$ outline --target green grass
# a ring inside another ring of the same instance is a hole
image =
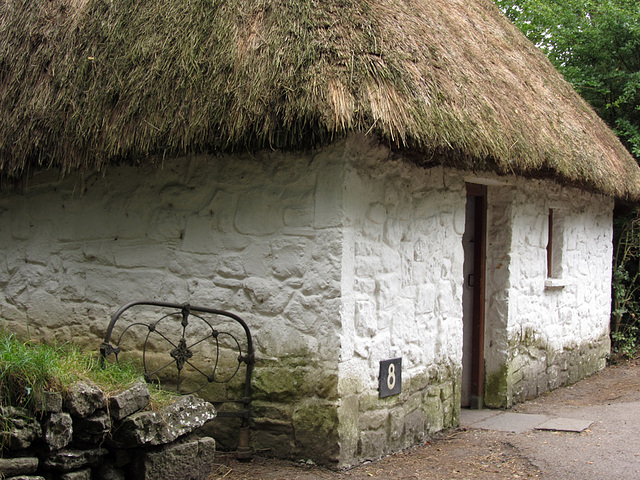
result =
[[[142,369],[134,363],[107,363],[101,368],[97,353],[86,353],[76,346],[68,343],[56,345],[30,341],[22,342],[12,334],[0,330],[0,405],[10,405],[34,409],[39,396],[44,391],[56,391],[63,392],[72,384],[79,381],[88,381],[98,386],[108,396],[128,388],[142,377]],[[171,395],[150,385],[149,389],[152,397],[152,405],[167,403]]]

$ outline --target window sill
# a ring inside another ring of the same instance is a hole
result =
[[[566,279],[558,278],[547,278],[544,285],[546,290],[547,289],[562,289],[569,284],[567,280]]]

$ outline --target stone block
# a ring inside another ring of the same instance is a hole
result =
[[[453,398],[450,398],[442,403],[444,428],[448,428],[456,425],[456,412],[459,411],[459,405],[457,408],[453,404]]]
[[[111,425],[111,420],[108,414],[103,410],[87,418],[76,418],[73,422],[73,440],[75,444],[84,445],[96,446],[102,443],[106,438],[110,431]]]
[[[274,429],[264,429],[260,428],[251,433],[251,442],[253,447],[257,450],[261,450],[268,451],[268,454],[278,458],[288,458],[292,457],[295,450],[295,444],[293,435],[290,433],[278,431]]]
[[[50,450],[59,450],[68,446],[71,441],[73,434],[73,424],[71,416],[67,413],[52,413],[43,423],[43,435],[45,442]]]
[[[395,409],[390,411],[389,416],[389,428],[387,434],[388,447],[394,450],[402,448],[403,444],[404,426],[405,416],[401,409]]]
[[[363,432],[360,436],[357,453],[358,458],[362,460],[374,460],[380,458],[386,451],[387,438],[385,432]]]
[[[20,476],[16,476],[5,479],[8,480],[48,480],[50,479],[45,479],[45,477],[39,476],[20,475],[18,475]]]
[[[426,423],[424,414],[420,411],[416,410],[407,415],[404,420],[404,438],[405,446],[409,446],[418,444],[424,442],[426,437]]]
[[[215,408],[210,403],[200,399],[193,395],[185,395],[169,406],[158,412],[146,411],[136,413],[124,419],[121,424],[112,431],[114,444],[124,447],[132,447],[146,445],[160,445],[172,442],[181,436],[187,434],[200,427],[216,416]]]
[[[146,407],[149,401],[149,392],[147,384],[142,381],[140,381],[130,388],[110,398],[109,403],[109,410],[111,417],[115,420],[120,420]]]
[[[428,385],[426,389],[426,395],[429,397],[436,397],[440,398],[440,392],[441,390],[439,385]]]
[[[330,464],[336,462],[339,452],[339,447],[337,431],[338,424],[337,409],[334,404],[327,404],[316,401],[304,401],[297,404],[292,417],[297,447],[308,457],[322,463]]]
[[[263,418],[266,422],[275,421],[291,422],[291,406],[289,405],[278,403],[272,403],[256,400],[252,402],[253,413],[252,417],[255,419],[258,418]]]
[[[78,382],[70,387],[67,393],[64,403],[65,410],[75,417],[84,418],[89,416],[99,409],[106,408],[107,404],[107,399],[104,393],[98,388],[84,382]]]
[[[61,393],[55,392],[43,391],[37,398],[36,409],[38,412],[45,413],[58,413],[62,411],[63,399]]]
[[[547,368],[547,372],[549,384],[549,390],[553,390],[561,386],[561,380],[560,376],[561,370],[557,365],[552,365]]]
[[[281,203],[279,199],[280,192],[274,191],[253,191],[241,196],[238,201],[234,223],[236,228],[240,233],[244,234],[265,235],[272,234],[282,229],[284,225],[284,216]]]
[[[4,448],[11,450],[21,450],[29,447],[33,441],[41,437],[42,433],[41,425],[30,414],[27,410],[21,408],[11,407],[2,407],[0,410],[0,417],[7,427],[4,431],[0,432],[0,442]]]
[[[146,451],[137,458],[137,464],[134,470],[134,480],[155,480],[159,479],[168,480],[205,480],[210,476],[215,458],[215,441],[209,437],[204,437],[199,439],[189,439],[169,444],[152,451]]]
[[[318,372],[318,380],[316,385],[315,392],[318,398],[332,400],[336,400],[338,397],[338,376],[336,372]]]
[[[90,467],[95,467],[100,465],[105,455],[109,452],[105,449],[97,448],[99,449],[77,450],[66,449],[50,454],[44,461],[44,467],[48,469],[60,472],[69,472]]]
[[[359,415],[359,428],[361,431],[370,430],[377,430],[387,425],[389,414],[388,410],[376,410],[364,412]]]
[[[441,401],[444,402],[453,397],[453,385],[450,383],[445,383],[445,384],[441,386],[440,397]]]
[[[288,369],[281,366],[271,367],[263,367],[254,375],[253,382],[253,387],[256,397],[266,400],[277,402],[291,402],[302,397],[304,392],[300,389],[304,383],[305,369],[291,365]]]
[[[126,480],[126,476],[124,470],[115,466],[111,464],[106,463],[106,464],[96,469],[95,468],[94,477],[97,480]]]
[[[59,480],[91,480],[92,478],[91,471],[90,467],[85,469],[79,470],[62,474],[59,476]]]
[[[19,475],[24,475],[36,472],[39,464],[38,458],[32,457],[23,457],[19,458],[0,458],[0,478],[4,478]]]

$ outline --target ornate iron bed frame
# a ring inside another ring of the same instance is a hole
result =
[[[245,321],[233,313],[209,308],[153,301],[134,301],[121,307],[112,317],[100,348],[101,362],[102,366],[110,355],[114,354],[117,362],[121,349],[121,343],[126,334],[134,327],[142,327],[147,330],[142,350],[142,359],[145,381],[150,382],[162,372],[163,376],[175,369],[177,376],[176,389],[178,393],[195,393],[212,383],[222,384],[230,382],[240,372],[242,364],[246,364],[243,396],[239,399],[211,401],[217,407],[225,403],[234,403],[242,406],[238,411],[218,411],[218,418],[236,417],[242,420],[238,444],[238,458],[242,460],[252,459],[249,443],[249,429],[251,398],[251,379],[255,360],[253,343],[250,330]],[[169,311],[156,321],[133,321],[128,323],[115,342],[111,341],[115,325],[123,314],[130,309],[139,306],[159,307]],[[221,340],[225,336],[238,353],[236,370],[221,379],[218,370],[220,364]],[[213,342],[215,346],[214,358],[213,368],[204,371],[193,363],[194,348],[206,341]],[[170,358],[166,363],[150,371],[147,356],[147,349],[153,339],[159,340],[161,344],[166,344]],[[242,342],[231,332],[218,330],[204,315],[225,317],[242,326],[246,342]],[[182,391],[182,372],[185,366],[189,366],[202,383],[198,388]],[[191,335],[189,328],[194,317],[205,331]],[[175,336],[176,321],[179,321],[178,339],[169,337]],[[241,347],[246,343],[246,353]]]

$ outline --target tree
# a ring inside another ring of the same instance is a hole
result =
[[[543,50],[564,76],[614,130],[636,159],[640,161],[640,2],[636,0],[495,0],[497,4],[510,19],[524,32],[527,37]]]

